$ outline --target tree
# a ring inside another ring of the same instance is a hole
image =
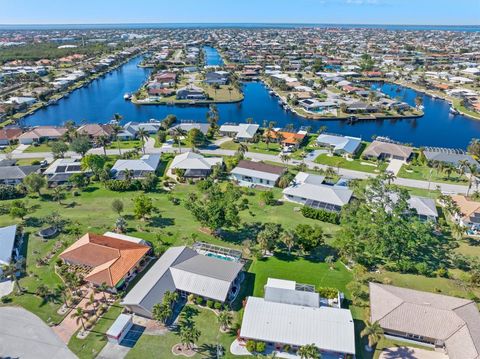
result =
[[[193,128],[188,132],[187,137],[187,142],[194,148],[203,145],[205,142],[205,137],[203,133],[198,129],[197,128]]]
[[[164,303],[158,303],[153,306],[153,312],[152,310],[153,318],[156,320],[164,324],[166,324],[167,320],[171,317],[173,313],[172,308]]]
[[[25,264],[21,261],[16,261],[18,262],[11,262],[10,264],[2,266],[3,275],[6,277],[10,277],[13,281],[19,293],[23,293],[23,289],[20,285],[17,275],[18,274],[23,272],[23,264]]]
[[[109,289],[108,285],[104,282],[102,284],[98,286],[98,290],[102,292],[104,301],[106,304],[107,300],[105,292]]]
[[[106,149],[107,146],[110,142],[108,138],[106,136],[102,135],[96,139],[97,146],[98,145],[103,148],[104,154],[104,156],[107,156]]]
[[[44,299],[48,298],[51,294],[51,293],[48,287],[44,284],[40,284],[35,291],[35,295],[36,295]]]
[[[289,255],[291,254],[291,251],[293,247],[294,247],[296,243],[296,239],[295,234],[291,231],[285,231],[281,234],[280,239],[280,241],[284,244],[288,251]]]
[[[372,348],[382,339],[383,335],[383,330],[378,322],[378,321],[373,322],[367,321],[366,324],[365,328],[361,331],[361,337],[365,337],[365,335],[368,339],[368,348]]]
[[[268,190],[261,192],[260,197],[264,204],[270,206],[276,204],[276,201],[273,192],[274,191]]]
[[[306,344],[308,345],[301,346],[298,351],[297,354],[302,359],[316,359],[320,358],[320,354],[318,348],[313,344]]]
[[[75,152],[79,154],[83,157],[92,147],[92,146],[88,137],[83,135],[77,137],[73,139],[70,145],[70,149]]]
[[[51,150],[55,158],[63,158],[65,154],[68,150],[68,146],[65,142],[61,141],[56,141],[51,144]]]
[[[391,171],[386,171],[384,175],[385,177],[385,179],[388,185],[390,185],[396,178],[395,174]]]
[[[334,264],[335,260],[334,256],[330,255],[325,258],[325,262],[329,267],[330,270],[333,270],[334,268]]]
[[[124,205],[123,202],[119,199],[114,199],[112,202],[111,206],[113,211],[117,213],[120,216],[124,209]]]
[[[144,154],[145,152],[145,144],[149,137],[149,135],[147,131],[143,128],[139,128],[137,132],[137,136],[140,138],[142,145],[142,150]]]
[[[106,158],[103,156],[95,154],[89,154],[84,156],[81,160],[81,167],[83,171],[87,171],[89,170],[93,172],[96,176],[98,176],[100,172],[104,169],[106,161]]]
[[[154,208],[153,204],[152,199],[143,194],[133,199],[135,200],[134,201],[134,213],[136,217],[145,220],[147,216],[149,216],[152,212]]]
[[[85,332],[86,329],[84,324],[84,320],[88,320],[88,316],[84,309],[80,307],[77,307],[75,311],[71,314],[71,317],[76,319],[76,323],[81,322],[82,327]]]
[[[65,187],[61,185],[60,185],[53,188],[52,197],[58,204],[61,204],[62,199],[65,197]]]
[[[201,334],[201,333],[195,326],[192,321],[192,323],[186,324],[181,325],[179,333],[181,340],[182,344],[185,345],[187,349],[191,349],[193,344],[194,346],[195,342],[197,342]]]
[[[73,173],[68,180],[69,182],[70,183],[77,188],[81,189],[85,188],[88,184],[88,179],[84,173]]]
[[[19,200],[16,200],[11,203],[9,213],[12,218],[19,218],[23,220],[26,215],[27,215],[28,211],[26,207],[25,203]]]
[[[124,233],[125,232],[127,227],[127,223],[124,217],[119,217],[115,222],[115,228],[116,232],[120,233]]]
[[[173,137],[175,142],[177,142],[179,149],[180,154],[181,152],[181,141],[182,137],[185,137],[186,133],[183,129],[178,126],[173,129]]]
[[[44,177],[41,175],[33,172],[29,174],[24,178],[23,182],[29,191],[29,192],[36,193],[40,196],[41,196],[41,189],[46,186],[46,181]]]
[[[455,223],[452,223],[451,227],[451,231],[452,237],[456,239],[456,240],[460,240],[464,238],[463,237],[465,233],[465,228],[459,224]]]
[[[472,139],[468,147],[468,152],[472,155],[477,156],[475,157],[480,157],[480,140],[475,138],[473,139]]]
[[[157,133],[157,138],[159,143],[163,144],[166,140],[167,139],[167,135],[165,131],[163,130],[159,130]]]
[[[319,225],[312,226],[305,224],[298,224],[295,229],[295,234],[298,240],[297,241],[302,250],[306,252],[309,252],[318,247],[324,243],[324,234],[322,229]]]
[[[116,141],[117,142],[117,146],[119,153],[119,155],[121,155],[120,140],[118,136],[119,133],[123,131],[123,130],[124,129],[117,124],[112,126],[112,131],[113,137]]]
[[[257,235],[257,243],[265,256],[266,252],[272,250],[274,245],[278,239],[281,233],[282,228],[279,224],[271,223],[266,223],[261,231]]]
[[[222,311],[218,314],[217,319],[223,331],[226,331],[231,324],[232,322],[232,318],[231,314],[227,311],[223,310],[225,311]]]
[[[283,154],[280,155],[280,159],[282,163],[284,163],[286,168],[288,168],[287,164],[288,162],[291,158],[288,154],[281,153]]]

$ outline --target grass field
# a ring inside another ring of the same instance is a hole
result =
[[[259,142],[257,143],[253,143],[247,144],[248,148],[248,151],[268,154],[275,155],[279,154],[281,150],[281,146],[277,143],[270,143],[267,147],[267,144],[263,142]],[[227,141],[220,145],[220,149],[233,150],[237,150],[240,144],[233,141]]]
[[[337,156],[336,155],[330,156],[327,154],[320,154],[315,160],[315,162],[321,164],[329,166],[336,168],[336,167],[353,170],[371,173],[377,173],[382,172],[386,169],[387,165],[386,163],[382,163],[379,165],[373,162],[360,159],[355,159],[351,161],[348,160],[343,157]],[[367,163],[370,165],[363,164],[361,163]]]
[[[403,165],[398,173],[398,177],[427,181],[443,183],[462,184],[467,184],[468,180],[465,175],[460,176],[457,172],[452,172],[449,177],[444,173],[438,173],[438,171],[427,166],[415,166],[411,165],[407,166]]]
[[[120,146],[120,149],[128,149],[141,148],[143,143],[139,140],[127,140],[125,141],[114,141],[107,146],[107,149],[118,149]]]
[[[31,145],[22,152],[29,153],[36,153],[47,152],[51,152],[51,148],[50,143],[45,143],[47,142],[36,145]]]

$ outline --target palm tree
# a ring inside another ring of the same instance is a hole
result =
[[[164,324],[166,324],[167,320],[172,316],[173,312],[171,306],[166,304],[167,303],[158,303],[153,306],[152,314],[154,319]]]
[[[391,171],[387,171],[385,174],[385,180],[386,180],[388,185],[390,185],[396,178],[395,174]]]
[[[63,186],[60,186],[60,185],[53,188],[52,197],[59,203],[57,204],[61,204],[61,201],[64,195],[64,190]]]
[[[117,143],[117,147],[119,152],[119,155],[121,155],[120,142],[118,135],[122,130],[122,127],[121,127],[117,125],[113,125],[112,130],[113,136]]]
[[[232,318],[231,314],[227,311],[223,311],[218,314],[217,319],[223,331],[226,331],[231,324],[232,322]]]
[[[68,300],[66,292],[67,288],[64,284],[58,284],[55,288],[55,295],[62,298],[64,304],[66,305]]]
[[[187,136],[186,135],[186,131],[185,131],[178,126],[173,129],[173,133],[174,139],[177,143],[179,148],[179,153],[181,153],[181,137]]]
[[[106,151],[106,147],[109,143],[109,139],[105,136],[101,135],[103,136],[99,136],[96,141],[98,145],[102,147],[104,152],[104,156],[105,156],[107,155]]]
[[[149,136],[148,132],[143,128],[139,128],[137,135],[140,139],[141,140],[143,153],[145,154],[145,143]]]
[[[468,187],[466,195],[469,196],[469,193],[472,186],[473,180],[476,179],[477,173],[478,175],[478,170],[477,165],[473,164],[468,164],[468,170],[469,174],[468,179]],[[478,184],[477,185],[478,187]]]
[[[465,232],[465,230],[460,224],[456,223],[452,223],[451,227],[451,231],[452,237],[456,239],[456,240],[460,240],[464,238],[463,237]]]
[[[301,359],[316,359],[320,358],[320,354],[317,347],[313,344],[308,344],[299,348],[298,352],[297,350],[297,355],[299,355]]]
[[[287,164],[291,157],[287,154],[282,153],[280,156],[280,159],[282,163],[284,163],[286,168],[288,168]]]
[[[336,174],[335,169],[331,167],[327,167],[327,170],[326,168],[324,174],[326,179],[332,179]]]
[[[124,171],[123,169],[124,177],[125,181],[127,182],[131,182],[134,176],[134,171],[130,169],[125,169]]]
[[[383,330],[378,322],[378,321],[373,322],[367,321],[366,324],[365,328],[361,331],[361,337],[365,337],[365,335],[368,339],[367,351],[371,351],[373,347],[374,346],[382,339],[383,335]]]
[[[192,345],[198,340],[201,334],[201,332],[197,329],[195,327],[192,322],[192,324],[186,325],[181,325],[179,334],[181,339],[182,344],[185,345],[187,349],[191,349]]]
[[[248,146],[246,144],[242,143],[240,143],[238,149],[237,148],[237,153],[242,155],[243,156],[248,150]]]
[[[79,307],[77,307],[75,311],[71,314],[71,317],[76,319],[76,323],[77,325],[80,320],[83,329],[85,332],[86,328],[85,330],[84,320],[88,319],[87,313],[85,312],[83,308]]]
[[[116,112],[113,116],[114,122],[115,120],[118,124],[123,118],[123,116],[121,114],[117,113]]]
[[[103,296],[105,302],[107,302],[106,294],[105,293],[108,289],[109,288],[107,284],[104,281],[102,284],[98,286],[98,290],[102,292]]]
[[[2,270],[5,277],[10,277],[13,281],[19,293],[23,293],[23,289],[20,285],[17,275],[18,272],[22,273],[22,267],[20,262],[11,262],[11,263],[2,267]]]
[[[286,246],[289,256],[291,253],[291,251],[295,244],[295,235],[290,231],[284,231],[280,237],[281,242]]]

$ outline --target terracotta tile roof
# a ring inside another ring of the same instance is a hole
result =
[[[78,133],[94,137],[104,136],[108,137],[112,135],[113,131],[113,129],[111,125],[95,124],[88,124],[80,127],[77,130]]]
[[[22,134],[22,130],[18,128],[8,128],[6,129],[0,129],[0,140],[13,140],[17,138],[18,136]]]
[[[476,213],[480,213],[480,202],[473,201],[468,199],[466,196],[460,195],[452,195],[452,200],[456,203],[460,210],[462,217],[467,220]]]
[[[265,136],[269,134],[270,138],[275,139],[281,135],[283,144],[290,144],[295,145],[302,142],[305,137],[305,134],[301,134],[289,132],[281,131],[272,131],[268,132],[268,130],[265,135]]]
[[[84,279],[98,285],[105,283],[109,286],[116,286],[125,276],[144,256],[150,249],[148,246],[128,241],[101,235],[87,233],[59,255],[60,257],[68,263],[87,266],[93,268]]]

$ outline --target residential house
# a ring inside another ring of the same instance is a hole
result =
[[[40,173],[42,167],[39,165],[19,166],[13,165],[1,166],[0,164],[0,184],[15,185],[21,183],[25,177],[31,173]]]
[[[189,151],[178,155],[174,158],[167,173],[171,176],[175,176],[175,171],[178,170],[184,171],[183,176],[181,177],[190,178],[205,178],[209,176],[212,170],[213,165],[214,166],[223,164],[223,159],[220,157],[205,157],[200,154]]]
[[[132,140],[137,138],[139,130],[142,129],[149,134],[154,134],[158,132],[162,127],[160,122],[148,122],[144,123],[132,122],[127,122],[123,127],[122,131],[118,133],[117,137],[121,140]]]
[[[290,132],[284,131],[277,131],[274,130],[265,132],[264,137],[268,137],[281,144],[286,150],[293,151],[299,148],[303,142],[307,134],[301,132],[297,133]]]
[[[56,160],[46,169],[44,173],[47,177],[47,184],[52,187],[68,183],[71,176],[76,173],[80,173],[84,172],[86,175],[90,175],[91,171],[82,171],[80,159],[76,158],[62,158]]]
[[[463,195],[451,195],[452,199],[458,207],[459,213],[455,215],[455,220],[461,225],[465,227],[476,228],[480,228],[480,202],[474,201],[470,199]]]
[[[170,134],[174,134],[176,129],[179,129],[187,133],[192,129],[196,129],[200,130],[205,136],[207,134],[210,127],[210,123],[189,122],[183,122],[181,123],[176,125],[170,128],[169,131]]]
[[[427,147],[423,152],[427,160],[433,162],[440,162],[452,165],[458,168],[462,162],[465,161],[471,165],[480,166],[478,162],[469,155],[462,150],[451,149],[445,148],[435,148]]]
[[[243,186],[253,187],[254,186],[273,187],[277,184],[279,179],[286,171],[284,167],[268,164],[261,162],[257,162],[246,160],[241,160],[235,168],[230,173],[233,180],[240,185]]]
[[[126,236],[121,239],[99,234],[87,233],[60,254],[60,258],[67,264],[88,268],[88,273],[85,275],[84,280],[98,286],[105,284],[114,290],[124,287],[142,268],[144,258],[151,249],[148,245],[142,244],[140,239]]]
[[[303,172],[299,172],[289,186],[283,190],[284,198],[287,200],[305,205],[316,209],[320,209],[333,212],[339,212],[342,208],[344,206],[349,203],[354,192],[347,187],[342,185],[329,185],[324,183],[326,177],[317,175],[310,174]]]
[[[332,153],[339,155],[348,155],[353,156],[357,153],[361,146],[361,138],[354,137],[329,134],[321,134],[317,137],[316,141],[319,146],[327,147],[331,149]]]
[[[18,136],[19,143],[26,144],[39,143],[43,141],[53,140],[57,140],[61,138],[67,131],[67,129],[63,127],[45,126],[38,126]]]
[[[220,135],[225,136],[229,136],[240,142],[247,142],[252,141],[259,128],[259,124],[253,124],[243,123],[238,125],[230,124],[225,124],[219,127],[219,131]]]
[[[125,179],[127,170],[132,173],[132,178],[139,179],[144,178],[150,174],[155,174],[161,160],[161,154],[145,154],[139,159],[121,159],[116,161],[111,170],[112,176],[117,179]]]
[[[121,304],[129,311],[141,316],[152,318],[154,305],[161,302],[163,297],[167,291],[179,293],[181,297],[186,298],[190,293],[204,298],[221,302],[227,302],[233,300],[240,290],[240,284],[243,279],[243,264],[240,262],[215,253],[209,252],[201,254],[196,250],[183,246],[169,248],[157,261],[142,278],[128,293],[123,299]]]
[[[176,93],[176,98],[180,100],[205,100],[206,98],[205,92],[202,88],[191,85],[178,89]]]
[[[350,310],[337,307],[332,307],[323,305],[320,297],[313,286],[297,283],[293,281],[268,278],[265,288],[264,298],[249,296],[246,301],[239,336],[236,342],[241,346],[245,346],[248,340],[266,342],[268,350],[274,350],[281,353],[286,345],[290,346],[290,351],[294,352],[303,346],[312,344],[319,350],[320,354],[330,357],[341,358],[353,357],[355,353],[355,334],[354,323]],[[289,353],[288,358],[296,355]]]
[[[450,359],[478,359],[480,355],[480,314],[474,301],[465,299],[376,283],[369,283],[370,291],[370,321],[379,323],[387,335],[399,338],[411,340],[445,349]]]
[[[371,143],[363,153],[362,156],[367,159],[383,159],[381,160],[396,159],[401,160],[406,162],[410,159],[413,152],[412,148],[407,146],[394,143],[376,140]]]
[[[22,130],[19,128],[3,128],[1,129],[0,130],[0,146],[7,146],[11,144],[13,142],[22,134]]]
[[[0,279],[2,274],[2,266],[10,264],[14,256],[18,256],[18,251],[15,247],[15,242],[17,231],[17,225],[9,225],[11,226],[1,227],[0,230]]]
[[[206,73],[204,82],[210,85],[225,85],[228,83],[229,77],[229,73],[225,71],[217,71],[213,72],[210,72]]]
[[[89,137],[90,139],[95,140],[99,138],[100,137],[105,137],[109,140],[111,138],[113,133],[113,129],[111,125],[107,124],[87,124],[79,127],[76,131],[79,135],[84,135]]]

